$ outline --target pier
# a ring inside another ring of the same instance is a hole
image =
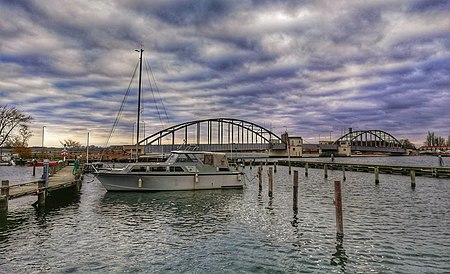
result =
[[[37,196],[37,201],[33,206],[40,207],[44,207],[46,198],[48,194],[62,189],[74,189],[78,191],[81,189],[82,182],[81,171],[79,168],[73,176],[73,166],[65,166],[63,162],[57,166],[48,168],[44,167],[44,172],[42,179],[30,182],[20,184],[10,185],[8,180],[2,180],[0,188],[0,213],[6,213],[8,210],[8,200],[10,200],[26,196]]]
[[[329,170],[339,170],[372,173],[378,174],[378,173],[410,176],[412,173],[414,176],[421,176],[445,178],[450,178],[450,167],[415,166],[397,165],[369,164],[341,163],[337,163],[329,161],[302,161],[294,160],[296,161],[280,160],[277,164],[286,166],[290,165],[296,167],[311,168]]]

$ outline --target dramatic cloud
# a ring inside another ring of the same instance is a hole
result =
[[[310,1],[192,0],[166,1],[69,1],[53,0],[45,1],[18,0],[0,2],[0,104],[17,107],[34,117],[32,145],[40,145],[42,128],[46,126],[46,145],[57,145],[64,139],[84,140],[89,131],[94,145],[104,145],[133,75],[135,75],[113,143],[131,143],[136,103],[136,68],[139,55],[134,49],[144,48],[144,118],[147,135],[168,126],[193,120],[219,117],[238,118],[269,127],[278,134],[287,128],[291,134],[304,137],[308,142],[316,142],[319,135],[337,138],[346,128],[386,130],[398,138],[408,138],[419,144],[424,141],[428,130],[443,136],[450,135],[450,2],[442,0]]]

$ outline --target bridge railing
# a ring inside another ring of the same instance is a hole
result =
[[[198,144],[198,150],[203,151],[229,152],[232,151],[265,151],[271,149],[286,149],[286,144],[280,144],[276,143],[271,145],[267,143],[261,144],[248,144]],[[146,153],[161,153],[165,154],[175,150],[183,150],[187,145],[173,144],[175,145],[169,144],[162,145],[148,145],[144,148]]]

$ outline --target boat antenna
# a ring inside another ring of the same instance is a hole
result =
[[[136,133],[136,162],[138,162],[139,154],[139,128],[140,122],[141,102],[141,85],[142,65],[142,55],[144,50],[142,48],[139,50],[137,50],[135,51],[140,52],[139,67],[140,65],[139,76],[139,82],[138,97],[137,114]]]

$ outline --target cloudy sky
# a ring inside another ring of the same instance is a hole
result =
[[[266,0],[194,0],[176,1],[168,0],[104,1],[82,0],[0,0],[0,104],[18,108],[33,117],[31,145],[41,145],[42,129],[45,125],[45,146],[60,146],[59,140],[74,139],[84,144],[89,131],[92,145],[104,145],[129,85],[139,57],[135,49],[144,48],[144,68],[143,80],[144,94],[143,118],[147,135],[168,126],[193,120],[222,117],[243,119],[272,129],[276,134],[288,129],[291,135],[302,136],[309,143],[317,142],[319,136],[336,139],[350,126],[355,130],[379,129],[389,132],[399,139],[406,138],[420,145],[430,130],[443,137],[450,135],[450,0],[341,0]],[[136,97],[137,81],[133,81],[121,121],[111,143],[131,143]],[[157,88],[149,89],[148,81],[156,79]]]

